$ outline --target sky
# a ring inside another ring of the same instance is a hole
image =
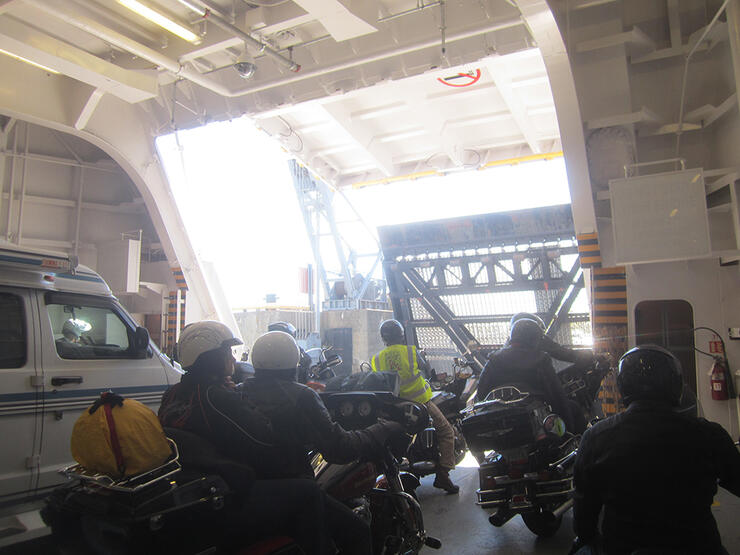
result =
[[[287,162],[289,157],[278,142],[256,127],[248,117],[234,120],[216,123],[159,137],[157,147],[190,238],[199,257],[214,264],[227,299],[233,310],[266,305],[265,295],[276,294],[280,306],[307,306],[307,295],[299,292],[299,270],[314,261]],[[380,226],[570,203],[564,159],[559,159],[499,167],[480,171],[455,172],[448,175],[354,189],[343,189],[345,198],[335,196],[336,220],[342,222],[342,233],[358,254],[369,254],[377,250],[375,240],[368,230]],[[321,249],[328,267],[336,260],[331,239],[325,238]],[[360,257],[359,271],[368,271],[373,259]],[[351,202],[366,224],[360,224],[347,202]]]

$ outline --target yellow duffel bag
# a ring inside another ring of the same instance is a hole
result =
[[[161,466],[171,455],[171,449],[157,416],[152,410],[136,400],[126,399],[111,392],[106,392],[77,419],[73,428],[71,439],[71,453],[75,460],[87,470],[109,476],[116,479],[145,472]]]

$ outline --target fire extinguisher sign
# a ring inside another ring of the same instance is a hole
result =
[[[713,354],[722,354],[723,352],[722,346],[722,342],[718,340],[714,340],[709,342],[709,352]]]

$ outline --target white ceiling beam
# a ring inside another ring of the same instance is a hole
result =
[[[177,60],[181,63],[191,62],[200,58],[226,50],[226,49],[234,47],[243,48],[245,42],[241,39],[236,37],[229,37],[229,38],[196,48],[180,56]]]
[[[95,89],[91,94],[82,109],[74,125],[76,129],[81,130],[86,127],[93,113],[97,107],[105,92],[100,89]]]
[[[331,35],[338,42],[366,35],[377,31],[377,29],[366,20],[371,18],[375,21],[375,4],[364,0],[355,1],[347,0],[342,1],[338,0],[293,0],[320,22]],[[353,10],[348,9],[345,4],[349,4]],[[362,17],[356,12],[362,12]]]
[[[34,29],[18,21],[2,18],[0,22],[0,48],[18,56],[22,57],[109,93],[128,102],[133,103],[155,98],[158,92],[157,80],[155,76],[122,68]]]
[[[384,174],[388,176],[393,175],[395,168],[393,163],[391,151],[379,143],[366,125],[352,119],[351,115],[342,103],[337,102],[323,105],[322,108],[328,116],[344,130],[350,141],[355,143],[358,147],[362,149],[367,155]]]
[[[489,59],[486,64],[497,89],[523,135],[532,152],[537,154],[542,152],[538,139],[537,134],[527,113],[526,107],[512,86],[512,80],[507,69],[504,64],[495,59]]]
[[[678,0],[667,0],[667,8],[669,19],[669,25],[671,45],[672,48],[682,48],[682,41],[680,19],[680,9]]]
[[[265,36],[273,35],[284,30],[293,29],[299,26],[316,20],[315,16],[309,13],[304,9],[292,2],[269,7],[257,7],[246,12],[244,21],[246,28],[255,33]]]

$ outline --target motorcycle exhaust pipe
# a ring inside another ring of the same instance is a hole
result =
[[[574,505],[574,500],[570,499],[552,511],[553,516],[556,518],[560,517],[566,512]]]

